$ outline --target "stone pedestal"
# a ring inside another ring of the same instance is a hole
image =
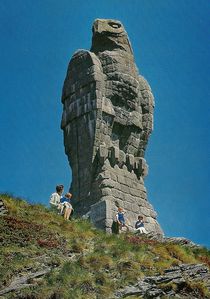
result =
[[[123,165],[121,169],[117,164],[113,168],[110,164],[108,158],[104,163],[100,172],[96,178],[91,191],[91,197],[96,203],[90,206],[90,219],[97,227],[110,232],[113,220],[116,219],[118,205],[124,209],[126,222],[130,230],[134,230],[135,223],[140,215],[144,216],[146,231],[162,235],[163,233],[156,219],[157,215],[152,206],[147,199],[147,194],[143,179],[142,177],[138,178],[133,170],[128,171],[127,165]]]

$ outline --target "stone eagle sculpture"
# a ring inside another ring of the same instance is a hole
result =
[[[62,97],[63,111],[61,126],[63,130],[65,150],[72,172],[72,181],[70,189],[74,196],[74,202],[77,212],[82,215],[89,212],[90,217],[97,227],[110,231],[111,225],[118,206],[122,206],[127,213],[126,217],[129,225],[132,229],[139,214],[145,216],[147,230],[162,236],[162,231],[156,219],[156,213],[151,205],[147,200],[147,194],[143,179],[147,175],[148,169],[144,156],[145,151],[149,136],[153,128],[153,120],[154,100],[150,87],[147,82],[139,73],[134,61],[133,51],[127,34],[121,22],[108,19],[96,19],[93,25],[92,45],[90,51],[84,50],[78,50],[70,60],[64,84]]]

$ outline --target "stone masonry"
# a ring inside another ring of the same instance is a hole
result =
[[[153,128],[153,119],[154,99],[150,87],[147,82],[139,73],[134,61],[133,51],[126,32],[121,22],[107,19],[96,19],[93,25],[92,46],[90,50],[78,50],[71,59],[68,68],[62,94],[63,112],[61,126],[63,130],[65,150],[72,172],[72,181],[70,190],[73,194],[75,210],[81,215],[89,213],[91,220],[98,227],[110,231],[113,220],[117,212],[117,206],[123,207],[126,212],[125,216],[131,229],[133,228],[139,214],[145,217],[145,226],[148,231],[161,236],[163,233],[156,219],[157,214],[147,199],[147,194],[144,184],[144,178],[148,172],[148,167],[144,157],[145,151],[149,136]]]

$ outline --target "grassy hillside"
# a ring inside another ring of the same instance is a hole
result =
[[[146,276],[160,274],[166,269],[184,263],[190,264],[205,263],[210,267],[210,252],[204,248],[192,248],[185,246],[163,243],[140,236],[136,236],[131,233],[118,235],[109,235],[96,229],[87,221],[80,219],[73,219],[67,222],[60,216],[41,205],[30,205],[25,201],[5,195],[0,195],[9,213],[0,217],[0,240],[1,244],[0,265],[0,291],[15,282],[16,278],[22,279],[28,276],[27,282],[19,290],[7,292],[2,298],[31,298],[36,299],[51,298],[86,298],[114,298],[113,295],[120,287],[135,283],[137,279]],[[200,292],[207,295],[207,290],[201,282],[198,287]],[[46,276],[35,274],[40,271],[46,271]]]

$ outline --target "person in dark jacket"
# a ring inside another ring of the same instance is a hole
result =
[[[135,228],[137,233],[142,233],[140,234],[144,233],[146,234],[148,233],[145,228],[144,225],[144,220],[143,216],[138,216],[138,220],[135,225]]]

